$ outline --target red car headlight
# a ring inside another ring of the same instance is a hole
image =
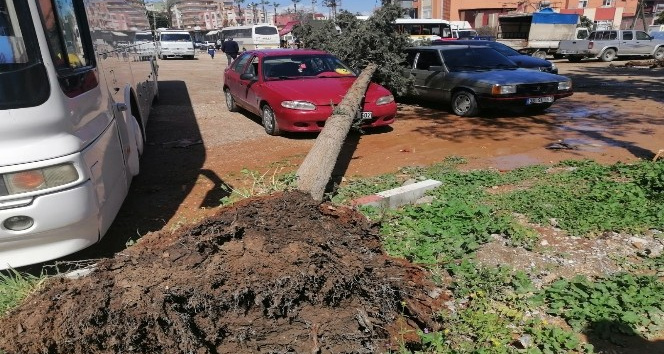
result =
[[[314,110],[317,108],[316,107],[313,103],[305,101],[282,101],[281,103],[282,107],[283,107],[296,110]]]
[[[385,96],[381,97],[376,100],[376,105],[383,105],[388,104],[394,101],[394,98],[392,94]]]

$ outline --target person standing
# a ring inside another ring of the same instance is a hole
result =
[[[212,59],[214,59],[215,51],[215,49],[213,45],[209,45],[207,51],[209,55],[210,55]]]
[[[239,52],[239,46],[237,42],[232,39],[234,38],[229,37],[222,45],[221,50],[226,54],[229,66],[236,57],[238,56]]]

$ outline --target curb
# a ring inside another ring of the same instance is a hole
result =
[[[370,206],[394,209],[404,205],[413,203],[425,195],[427,191],[434,189],[442,185],[442,182],[430,179],[424,181],[413,183],[389,190],[356,199],[350,203],[354,206]]]

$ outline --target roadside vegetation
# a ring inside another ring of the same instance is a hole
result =
[[[664,213],[661,207],[664,189],[664,163],[643,162],[631,165],[621,164],[603,166],[591,161],[566,161],[552,167],[532,166],[504,173],[489,170],[461,171],[458,167],[464,160],[452,158],[436,166],[402,170],[399,174],[354,180],[345,185],[334,198],[335,202],[346,203],[357,197],[399,186],[406,179],[419,180],[432,178],[444,183],[430,194],[431,199],[425,204],[407,206],[398,210],[386,210],[369,207],[362,209],[367,216],[380,223],[385,248],[391,255],[408,259],[429,269],[433,278],[443,283],[450,280],[454,300],[440,316],[444,330],[439,332],[421,332],[423,347],[417,350],[439,353],[509,353],[513,352],[546,353],[594,352],[591,342],[582,339],[582,334],[610,340],[619,335],[634,335],[649,339],[661,336],[664,323],[664,284],[659,277],[663,275],[664,256],[649,257],[645,252],[629,259],[614,257],[623,270],[616,273],[553,279],[546,284],[538,280],[541,269],[516,269],[507,264],[486,267],[477,260],[476,251],[499,238],[514,248],[523,248],[536,252],[544,252],[536,226],[548,226],[555,221],[555,227],[567,237],[593,239],[609,233],[620,233],[623,239],[650,234],[660,241],[664,222]]]

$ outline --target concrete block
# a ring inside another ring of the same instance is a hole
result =
[[[403,205],[414,203],[415,201],[424,196],[427,191],[434,189],[442,185],[442,182],[434,180],[426,180],[419,182],[413,183],[389,190],[377,193],[373,195],[367,196],[354,200],[352,204],[356,206],[369,206],[389,208],[397,208]]]

